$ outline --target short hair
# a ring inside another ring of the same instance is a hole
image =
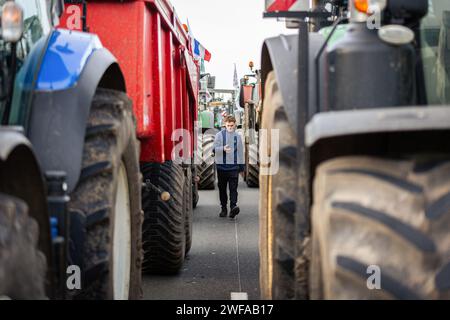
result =
[[[225,121],[224,122],[226,123],[231,122],[236,123],[236,118],[234,116],[230,115],[229,115],[225,117]]]

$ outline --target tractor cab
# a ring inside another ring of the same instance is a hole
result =
[[[433,0],[429,2],[428,14],[421,20],[419,37],[420,43],[420,53],[423,66],[425,96],[426,103],[430,105],[450,104],[450,82],[449,84],[450,51],[448,47],[448,40],[450,29],[450,1]]]
[[[259,172],[259,138],[260,116],[259,109],[261,101],[261,74],[260,70],[254,70],[254,64],[251,60],[249,64],[250,73],[243,77],[240,82],[239,104],[243,111],[242,132],[244,139],[244,148],[245,168],[244,179],[249,187],[259,187],[259,182],[258,178]]]
[[[19,124],[17,110],[15,115],[11,118],[14,101],[18,103],[25,98],[23,94],[30,94],[30,87],[32,80],[37,74],[39,66],[37,62],[37,57],[32,57],[28,63],[34,70],[29,71],[27,79],[24,73],[20,73],[21,70],[33,48],[40,42],[40,50],[44,50],[44,46],[45,39],[52,29],[59,21],[59,17],[62,13],[63,9],[63,5],[62,1],[38,1],[20,0],[12,1],[0,0],[0,5],[2,8],[1,21],[2,35],[0,39],[0,118],[2,124]],[[23,82],[27,83],[28,87],[21,85]],[[16,82],[16,76],[20,77]],[[25,99],[29,104],[29,99]],[[18,84],[17,88],[14,83]]]
[[[254,70],[254,63],[250,60],[249,65],[250,73],[246,75],[241,79],[240,84],[239,104],[241,108],[244,108],[246,103],[250,101],[254,102],[256,105],[260,99],[259,97],[260,87],[259,89],[260,83],[260,74],[259,70]]]
[[[239,103],[240,107],[244,109],[244,123],[243,127],[249,129],[258,130],[259,119],[258,108],[261,101],[261,74],[260,70],[254,70],[254,65],[252,61],[249,64],[249,68],[251,72],[243,77],[240,82],[240,86]]]

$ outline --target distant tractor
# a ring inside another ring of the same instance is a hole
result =
[[[261,101],[260,97],[261,91],[261,86],[260,71],[256,71],[253,73],[253,62],[251,62],[250,67],[252,74],[246,75],[241,81],[239,100],[239,104],[244,110],[242,125],[242,131],[245,143],[244,149],[245,153],[245,173],[244,178],[248,186],[248,187],[255,188],[259,187],[259,137],[260,115],[259,109]]]
[[[215,136],[222,128],[224,115],[234,114],[235,91],[231,90],[210,88],[209,91],[211,98],[202,108],[199,115],[201,128],[201,133],[198,138],[198,147],[199,163],[197,166],[197,172],[199,181],[197,186],[201,190],[211,190],[215,189],[216,171],[214,153],[214,142]]]
[[[213,97],[209,90],[215,89],[215,78],[209,74],[202,74],[200,84],[199,115],[199,128],[197,142],[197,156],[196,175],[198,182],[198,190],[211,190],[215,189],[215,178],[216,180],[215,164],[213,154],[213,149],[215,133],[215,113],[208,106]]]
[[[261,129],[267,130],[268,136],[261,135],[260,156],[270,160],[260,162],[260,278],[262,298],[270,299],[449,299],[450,267],[450,53],[449,46],[450,2],[437,0],[370,0],[297,1],[267,0],[265,17],[294,19],[298,24],[299,34],[269,38],[263,44],[261,77],[263,102]]]
[[[55,29],[64,8],[63,1],[1,0],[0,81],[0,297],[13,299],[136,299],[141,297],[141,235],[142,219],[139,165],[138,158],[139,147],[135,132],[134,117],[131,102],[125,92],[125,85],[121,69],[115,57],[103,47],[98,37],[91,34]]]
[[[72,1],[66,0],[66,14],[62,20],[62,25],[73,29],[82,28],[99,35],[105,46],[116,56],[124,71],[124,77],[136,116],[137,134],[141,145],[140,162],[143,185],[142,205],[145,217],[143,227],[144,271],[159,274],[175,274],[180,270],[192,244],[193,205],[198,201],[195,179],[194,150],[196,139],[195,124],[197,120],[199,69],[191,51],[190,39],[177,16],[173,7],[168,0],[152,1],[145,0],[117,1],[110,0]],[[74,12],[82,13],[74,16]],[[74,22],[78,16],[78,23]]]
[[[200,112],[199,117],[201,127],[201,131],[198,136],[198,147],[199,163],[197,167],[198,186],[199,190],[211,190],[215,189],[216,172],[215,166],[215,162],[213,153],[214,149],[214,140],[216,131],[214,127],[214,112],[207,109]]]

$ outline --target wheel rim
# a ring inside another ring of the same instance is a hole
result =
[[[123,163],[121,161],[118,177],[118,183],[115,206],[114,215],[113,255],[113,296],[115,300],[126,300],[129,296],[130,281],[131,261],[131,214],[128,182],[126,169]]]

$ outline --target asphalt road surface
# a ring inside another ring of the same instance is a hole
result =
[[[252,300],[259,299],[259,264],[258,241],[258,212],[259,190],[247,188],[246,184],[241,182],[239,186],[239,205],[241,212],[234,221],[228,218],[219,218],[220,211],[218,190],[206,191],[200,191],[200,199],[197,207],[194,212],[193,242],[191,251],[180,273],[175,276],[163,276],[143,275],[143,281],[144,299],[191,300],[229,300],[232,296],[239,299],[247,297]]]

